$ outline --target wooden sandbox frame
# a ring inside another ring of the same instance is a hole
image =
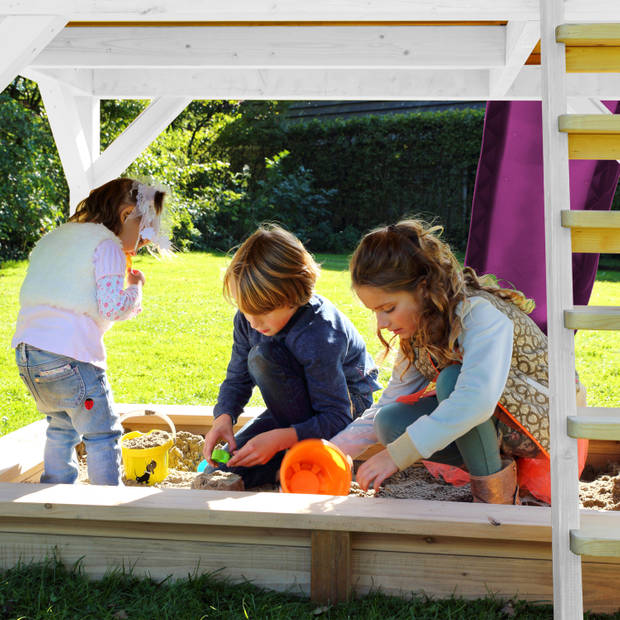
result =
[[[421,592],[433,597],[481,598],[490,594],[550,604],[553,598],[550,508],[412,500],[267,493],[204,491],[134,487],[115,488],[84,485],[33,485],[41,474],[45,421],[40,421],[0,438],[0,567],[7,568],[22,562],[39,561],[54,555],[68,565],[79,562],[86,574],[98,577],[118,567],[158,579],[213,572],[237,582],[248,581],[267,588],[304,594],[321,603],[334,602],[375,589],[398,596]],[[583,556],[584,609],[611,613],[619,608],[616,583],[620,576],[620,559]],[[212,425],[211,407],[157,405],[148,408],[167,413],[179,429],[203,434]],[[620,442],[591,442],[591,459],[595,466],[619,457]],[[582,510],[582,529],[601,529],[613,523],[604,511]],[[138,416],[125,421],[126,429],[143,430],[165,427],[159,418]],[[119,405],[119,411],[133,411],[141,406]]]

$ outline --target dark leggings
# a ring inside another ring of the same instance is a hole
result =
[[[501,471],[501,461],[497,433],[493,417],[472,429],[441,450],[430,456],[427,460],[458,466],[464,462],[470,474],[478,476],[484,476]],[[453,391],[461,369],[460,365],[456,364],[448,367],[439,373],[436,386],[437,396],[423,398],[413,405],[396,402],[382,407],[377,413],[374,420],[375,431],[380,442],[384,445],[392,442],[402,435],[410,425],[423,415],[430,415],[440,402],[448,398]]]

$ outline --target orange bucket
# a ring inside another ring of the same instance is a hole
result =
[[[347,458],[339,448],[328,441],[321,439],[307,439],[299,442],[287,451],[282,462],[280,470],[280,480],[282,491],[289,493],[297,493],[339,495],[349,495],[352,476],[351,467]]]

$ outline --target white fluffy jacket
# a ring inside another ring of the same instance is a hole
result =
[[[107,324],[99,314],[96,295],[95,271],[93,257],[95,250],[100,243],[108,239],[116,241],[122,249],[121,240],[103,224],[69,222],[48,233],[38,241],[31,253],[27,274],[20,292],[20,303],[22,307],[41,305],[46,305],[69,310],[78,314],[86,314],[99,324]]]

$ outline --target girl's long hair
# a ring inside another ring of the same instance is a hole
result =
[[[370,286],[393,292],[406,291],[412,294],[421,306],[421,312],[418,321],[418,329],[410,340],[400,339],[400,347],[411,364],[415,359],[415,350],[429,353],[440,368],[460,360],[457,341],[463,327],[456,308],[472,291],[483,290],[515,304],[525,312],[531,312],[534,303],[518,291],[499,287],[492,277],[479,277],[471,267],[462,268],[446,243],[438,238],[443,228],[439,226],[430,226],[419,220],[407,219],[386,227],[378,228],[365,235],[354,252],[350,264],[350,269],[353,287]],[[388,353],[390,346],[378,328],[377,335]]]
[[[137,205],[138,189],[133,189],[135,180],[128,178],[117,178],[102,185],[92,190],[87,198],[83,199],[77,206],[75,213],[69,218],[68,222],[87,222],[103,224],[117,236],[120,232],[122,223],[120,217],[121,207],[125,205]],[[154,207],[158,216],[162,211],[165,192],[157,191],[154,198]]]

